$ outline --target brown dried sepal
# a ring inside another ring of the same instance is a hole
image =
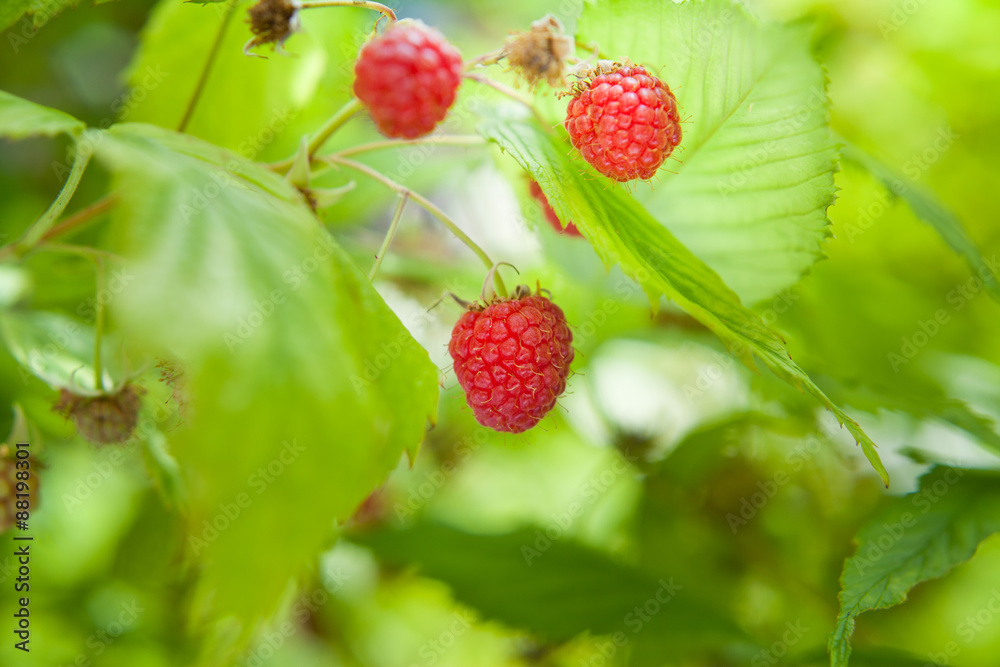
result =
[[[289,0],[260,0],[248,10],[250,29],[254,36],[246,47],[251,48],[276,42],[279,46],[299,28],[296,4]]]
[[[75,394],[66,389],[61,389],[59,398],[53,409],[58,413],[73,420],[79,433],[92,442],[99,444],[123,443],[130,439],[136,429],[141,403],[140,396],[146,392],[143,388],[127,384],[115,393],[96,396],[83,396]]]
[[[572,37],[564,34],[561,22],[551,14],[546,16],[532,23],[530,31],[511,35],[505,42],[504,54],[512,70],[519,74],[529,88],[535,88],[543,79],[553,88],[565,86],[566,59],[574,54],[575,43]]]

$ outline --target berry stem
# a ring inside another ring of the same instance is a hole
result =
[[[230,21],[235,12],[238,2],[232,2],[223,18],[202,70],[198,81],[176,131],[184,133],[192,117],[198,102],[205,88],[208,79],[221,47],[224,36]]]
[[[344,149],[333,154],[338,157],[345,157],[366,152],[404,146],[428,144],[432,145],[455,146],[472,146],[485,145],[486,141],[479,135],[441,135],[439,136],[430,136],[408,140],[387,140],[377,141]],[[327,159],[321,156],[317,159]]]
[[[105,286],[105,266],[102,258],[95,256],[94,261],[96,274],[95,335],[94,365],[95,383],[95,388],[99,393],[104,391],[101,353],[104,316],[104,306],[102,296]]]
[[[497,63],[505,56],[506,49],[505,47],[481,55],[464,63],[464,69],[467,71],[474,69],[481,65],[486,66]]]
[[[550,124],[543,118],[530,99],[526,97],[512,88],[504,84],[484,76],[470,73],[466,73],[463,77],[489,87],[490,87],[513,100],[526,106],[543,126]]]
[[[330,162],[339,164],[362,173],[382,183],[389,188],[412,199],[440,221],[481,260],[488,269],[492,268],[495,264],[481,247],[480,247],[469,237],[440,209],[426,198],[403,185],[390,179],[370,166],[332,154],[327,158]],[[499,274],[494,273],[497,292],[501,297],[507,297],[508,293]]]
[[[76,190],[92,155],[92,151],[88,148],[80,148],[80,144],[77,144],[77,155],[66,182],[55,200],[40,218],[29,228],[15,245],[13,252],[18,256],[23,256],[42,240],[65,209]]]
[[[340,109],[318,130],[316,134],[308,143],[308,154],[310,158],[320,149],[330,137],[352,117],[364,108],[360,101],[353,97]]]
[[[63,246],[59,244],[48,243],[48,240],[59,236],[87,222],[96,218],[117,203],[117,195],[112,193],[98,200],[89,206],[66,218],[61,222],[50,229],[43,235],[39,243],[39,249],[64,249],[69,252],[72,247],[74,252],[81,252],[85,250],[92,250],[96,252],[103,252],[95,249],[91,249],[80,246]],[[15,252],[16,244],[11,244],[0,249],[0,260]]]
[[[311,2],[303,2],[299,5],[298,9],[305,9],[342,6],[343,7],[359,7],[373,10],[378,12],[394,23],[397,19],[394,11],[390,8],[377,2],[366,0],[315,0]]]
[[[368,275],[369,283],[373,280],[392,241],[396,232],[404,209],[409,197],[409,193],[402,193],[396,208],[389,228],[381,246],[376,256],[375,261]]]

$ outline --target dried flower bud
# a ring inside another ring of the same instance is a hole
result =
[[[575,43],[572,37],[564,34],[561,22],[551,14],[532,23],[530,31],[511,35],[506,41],[504,52],[511,69],[518,73],[530,88],[536,87],[543,79],[553,88],[565,86],[564,78],[567,58],[573,55]]]
[[[82,396],[61,388],[59,398],[54,408],[56,412],[74,421],[80,434],[98,444],[124,443],[132,436],[138,423],[138,415],[141,404],[140,395],[145,392],[142,388],[127,384],[115,393],[92,396]]]
[[[298,13],[299,3],[295,0],[260,0],[249,9],[249,21],[251,32],[255,35],[247,44],[244,50],[271,43],[276,43],[279,47],[295,32],[300,28]]]

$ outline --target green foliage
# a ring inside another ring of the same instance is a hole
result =
[[[991,295],[996,299],[1000,299],[1000,288],[994,263],[987,262],[955,214],[942,204],[930,190],[917,184],[911,182],[901,174],[855,146],[848,145],[844,152],[845,159],[857,164],[867,170],[887,188],[893,195],[906,201],[916,217],[931,226],[952,249],[967,261],[971,269],[983,279]]]
[[[851,651],[849,640],[854,631],[855,617],[866,611],[886,608],[905,602],[908,591],[923,581],[943,576],[954,567],[970,559],[982,541],[1000,530],[1000,478],[994,474],[983,474],[940,466],[922,479],[919,491],[896,500],[879,513],[859,531],[857,552],[845,562],[841,578],[840,611],[834,631],[830,638],[831,667],[846,667]]]
[[[256,620],[273,611],[289,581],[325,543],[336,520],[345,518],[396,464],[403,450],[414,456],[428,419],[434,421],[438,377],[434,366],[331,237],[316,222],[300,194],[275,174],[223,149],[151,126],[126,124],[107,132],[97,154],[115,175],[122,200],[115,213],[114,245],[127,259],[133,282],[113,306],[124,331],[149,351],[181,360],[191,401],[188,421],[172,438],[177,457],[191,478],[192,512],[189,549],[206,560],[204,583],[215,615],[237,614],[248,633]],[[283,536],[280,556],[269,547],[279,525]],[[389,355],[392,363],[372,374],[378,355]]]
[[[810,54],[808,27],[766,24],[748,16],[739,4],[723,0],[678,4],[649,0],[619,0],[588,4],[580,19],[579,32],[584,43],[598,43],[604,56],[648,65],[675,90],[682,116],[684,137],[672,166],[660,172],[661,182],[652,189],[638,188],[636,195],[655,219],[716,272],[748,304],[764,301],[798,281],[804,271],[823,255],[822,243],[830,234],[826,210],[834,201],[833,178],[838,156],[830,131],[824,72]]]
[[[530,527],[504,535],[472,535],[443,525],[427,522],[403,530],[383,531],[352,538],[373,549],[387,563],[418,565],[423,573],[448,583],[457,598],[490,617],[553,641],[568,641],[583,631],[602,635],[625,634],[631,643],[641,632],[643,638],[653,637],[660,650],[680,653],[719,642],[745,641],[739,630],[716,612],[704,607],[682,582],[654,578],[583,546],[549,537],[545,527]],[[642,613],[647,601],[658,610],[654,613]],[[522,604],[526,596],[538,601],[533,605]]]
[[[619,263],[624,272],[641,285],[655,306],[661,294],[675,301],[720,338],[731,352],[750,368],[754,368],[753,356],[760,358],[771,371],[790,384],[813,395],[845,425],[861,446],[866,456],[885,484],[889,484],[888,474],[880,460],[874,443],[855,421],[829,400],[787,353],[782,337],[766,326],[760,316],[742,306],[738,297],[722,281],[719,276],[682,245],[666,228],[656,223],[641,205],[622,190],[605,190],[602,182],[583,172],[566,154],[566,142],[546,133],[535,123],[497,118],[480,124],[480,132],[513,156],[540,185],[550,204],[562,219],[574,221],[607,266]]]
[[[40,500],[30,507],[32,654],[38,664],[148,667],[481,665],[705,667],[924,665],[929,661],[993,667],[1000,647],[1000,616],[992,615],[1000,557],[1000,371],[992,156],[1000,150],[1000,109],[990,95],[1000,70],[1000,16],[980,0],[957,3],[847,3],[824,0],[623,0],[402,3],[395,11],[438,27],[465,55],[471,73],[435,137],[385,142],[351,96],[354,59],[376,23],[371,4],[303,9],[283,54],[266,45],[247,57],[249,1],[136,0],[117,4],[11,0],[0,4],[0,41],[14,53],[1,68],[0,149],[0,436],[0,510],[11,508],[12,443],[29,440]],[[548,11],[577,34],[569,84],[596,55],[645,65],[675,91],[683,118],[683,143],[651,183],[623,186],[593,172],[570,145],[560,124],[567,100],[545,84],[529,91],[496,55],[506,39]],[[517,437],[477,426],[449,367],[448,336],[462,309],[441,295],[475,296],[487,270],[471,259],[516,265],[519,282],[550,291],[572,326],[576,356],[567,391],[543,425]],[[128,377],[142,396],[136,436],[121,445],[95,447],[53,406],[62,387],[111,387]],[[527,192],[527,177],[537,180],[562,223],[575,223],[585,240],[553,231]],[[0,585],[13,574],[13,532],[0,535]],[[20,651],[3,642],[0,664],[21,664]],[[20,601],[0,595],[0,615],[11,619]],[[982,625],[972,642],[962,633],[971,612]],[[871,470],[906,493],[890,498]],[[312,140],[315,160],[291,158]]]
[[[34,136],[52,136],[62,133],[74,134],[85,128],[82,122],[63,112],[33,103],[0,90],[0,136],[15,139],[21,139]]]

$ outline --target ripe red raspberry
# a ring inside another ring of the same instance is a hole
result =
[[[502,432],[520,433],[534,427],[554,406],[557,399],[564,391],[569,368],[574,356],[571,333],[562,310],[549,299],[539,294],[532,295],[526,286],[520,286],[513,299],[498,299],[487,307],[474,306],[461,317],[453,330],[449,348],[458,380],[479,423]]]
[[[589,79],[578,83],[574,90],[574,97],[568,106],[565,126],[573,144],[588,162],[603,174],[621,182],[650,179],[681,140],[682,134],[676,99],[666,84],[648,73],[644,67],[615,65],[610,68],[595,70]]]
[[[419,21],[406,19],[391,25],[362,48],[355,66],[354,94],[368,109],[380,131],[386,136],[411,139],[430,133],[439,122],[444,119],[455,98],[463,73],[462,59],[459,51],[438,32]]]
[[[539,202],[542,208],[546,219],[557,232],[570,236],[581,237],[583,236],[572,222],[567,223],[564,229],[557,215],[550,205],[542,190],[538,183],[532,180],[529,188],[531,196]]]

